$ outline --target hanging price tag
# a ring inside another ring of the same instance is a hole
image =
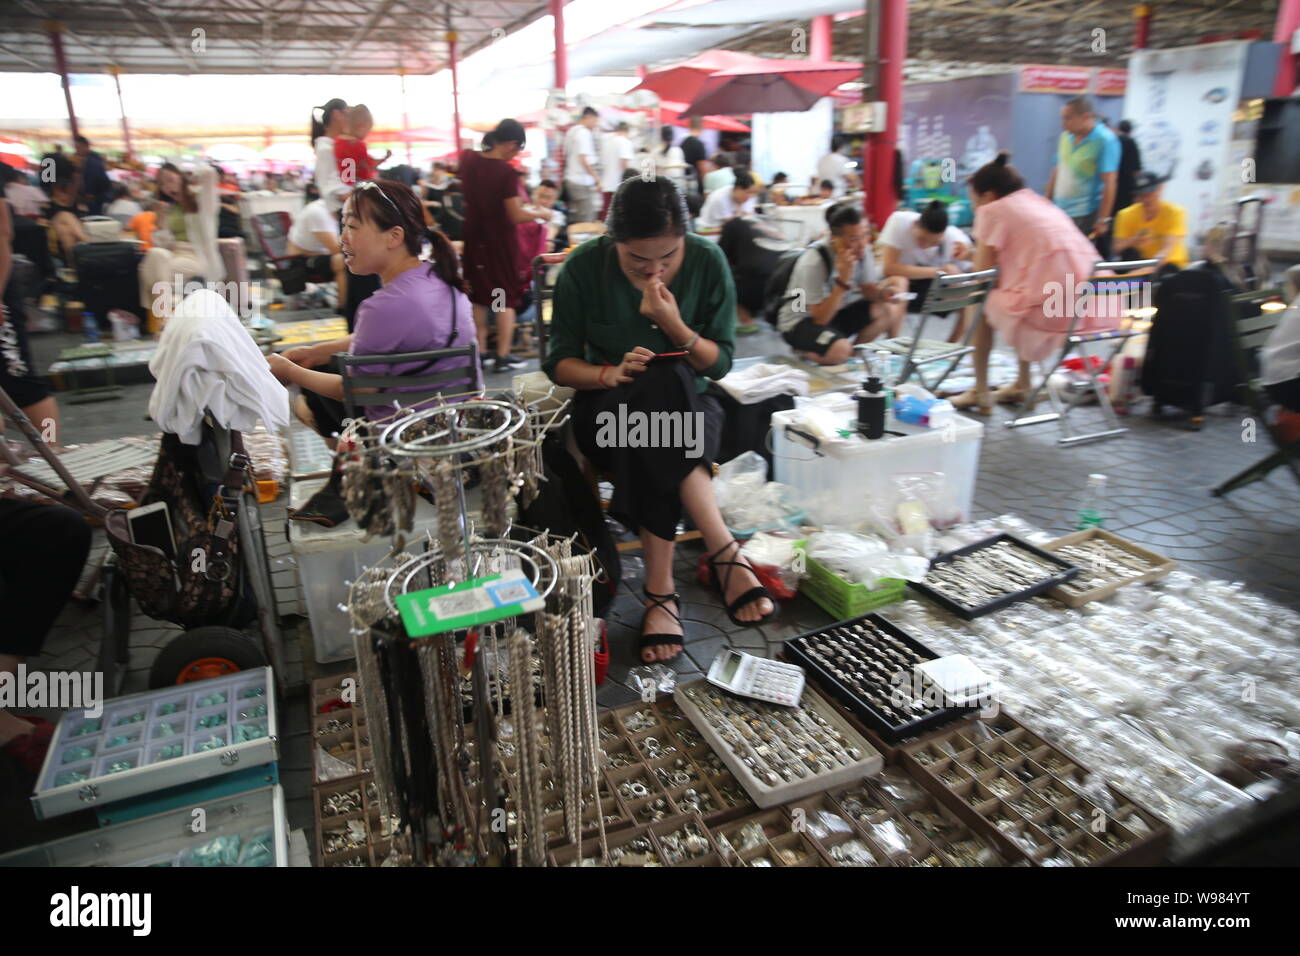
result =
[[[479,625],[540,610],[544,607],[544,601],[521,569],[511,569],[501,573],[401,595],[395,600],[408,636],[413,639]]]

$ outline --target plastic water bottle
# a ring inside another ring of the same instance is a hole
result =
[[[99,343],[101,339],[100,329],[96,318],[94,314],[90,312],[85,312],[83,319],[84,338],[87,343]]]
[[[1104,527],[1104,508],[1107,478],[1105,474],[1090,474],[1088,480],[1078,512],[1076,530],[1084,530]]]

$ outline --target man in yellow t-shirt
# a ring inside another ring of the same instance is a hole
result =
[[[1186,244],[1186,214],[1182,206],[1162,200],[1163,181],[1152,172],[1142,171],[1135,176],[1134,193],[1138,201],[1121,210],[1114,221],[1113,251],[1118,255],[1130,250],[1134,251],[1127,258],[1157,259],[1157,269],[1167,263],[1180,268],[1187,267],[1189,260]]]

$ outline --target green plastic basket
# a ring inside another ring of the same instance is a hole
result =
[[[860,583],[850,583],[806,553],[806,541],[802,540],[796,543],[795,548],[805,556],[805,575],[801,581],[799,590],[838,620],[846,620],[860,616],[875,609],[902,599],[906,590],[906,582],[902,579],[884,578],[876,589],[869,589]]]

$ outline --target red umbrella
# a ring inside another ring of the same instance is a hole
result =
[[[750,65],[720,71],[707,78],[684,114],[690,116],[706,114],[746,114],[760,112],[804,111],[841,84],[857,78],[862,72],[862,64],[845,62],[794,60],[768,60],[762,65]]]
[[[676,126],[687,126],[687,121],[681,118],[681,113],[687,107],[685,102],[660,99],[659,125]],[[703,121],[704,128],[718,130],[726,132],[750,132],[750,127],[744,123],[726,116],[704,116]]]
[[[765,64],[772,61],[748,54],[723,50],[706,52],[669,68],[648,73],[633,90],[646,89],[656,93],[663,99],[684,103],[689,102],[696,96],[707,77],[719,71],[747,66]]]

